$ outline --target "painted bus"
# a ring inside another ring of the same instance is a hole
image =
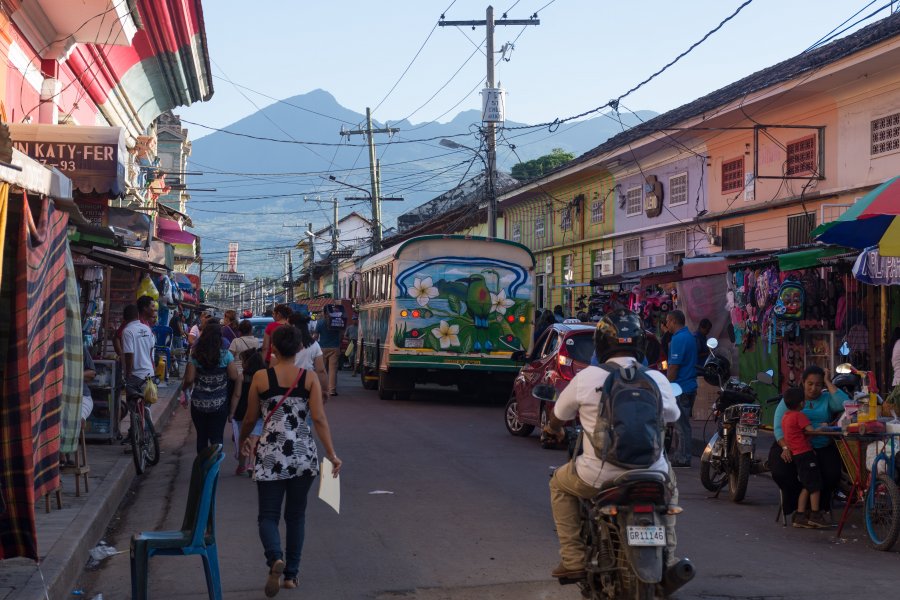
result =
[[[458,386],[464,393],[500,393],[505,398],[521,365],[513,357],[513,353],[529,348],[533,330],[534,307],[532,299],[535,260],[531,252],[523,245],[508,240],[458,235],[428,235],[410,239],[370,257],[361,264],[357,294],[359,322],[358,349],[363,387],[377,390],[382,399],[408,399],[417,383],[433,383]]]

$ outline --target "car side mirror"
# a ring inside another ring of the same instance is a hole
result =
[[[518,362],[525,362],[528,353],[524,350],[517,350],[511,353],[511,360]]]
[[[532,394],[536,399],[544,401],[554,401],[556,396],[556,390],[554,386],[543,384],[538,384],[532,390]]]

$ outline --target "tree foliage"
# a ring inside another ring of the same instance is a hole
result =
[[[523,181],[530,180],[539,177],[568,162],[575,158],[574,154],[565,151],[561,148],[554,148],[551,153],[529,161],[518,163],[512,167],[511,172],[512,177],[518,180]]]

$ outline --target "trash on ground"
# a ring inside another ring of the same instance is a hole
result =
[[[87,568],[92,569],[96,568],[107,558],[119,554],[124,553],[124,551],[117,551],[115,547],[108,545],[102,540],[95,547],[90,550],[90,557],[88,561]]]

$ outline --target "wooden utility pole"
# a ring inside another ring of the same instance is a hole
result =
[[[487,66],[486,85],[489,90],[495,87],[494,35],[496,26],[509,25],[540,25],[540,20],[535,17],[530,19],[508,19],[494,20],[494,10],[492,6],[488,6],[486,10],[486,19],[482,21],[453,21],[439,20],[438,26],[486,26],[486,50]],[[487,153],[486,170],[486,186],[488,210],[487,224],[488,224],[488,237],[496,237],[497,203],[494,183],[496,176],[496,125],[494,121],[488,121],[485,133]]]
[[[379,179],[374,140],[374,134],[385,133],[392,135],[399,132],[398,128],[389,127],[373,129],[371,113],[371,109],[367,106],[366,111],[367,127],[363,130],[349,130],[341,129],[341,136],[366,135],[368,144],[370,167],[373,238],[372,242],[373,252],[381,251],[382,229],[382,223],[379,196]]]

